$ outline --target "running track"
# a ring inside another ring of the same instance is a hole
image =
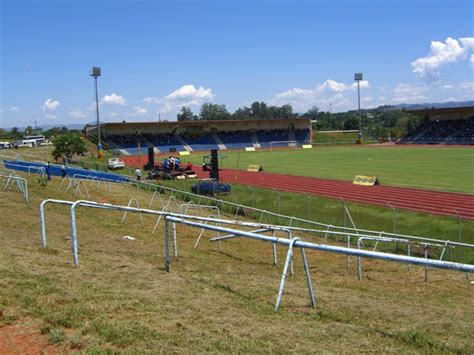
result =
[[[463,218],[474,219],[474,195],[407,188],[384,186],[377,186],[371,187],[355,185],[349,182],[286,175],[263,172],[250,172],[239,170],[226,169],[220,171],[220,179],[227,182],[266,188],[273,188],[283,191],[306,193],[334,198],[341,198],[350,201],[386,206],[389,202],[393,207],[398,208],[440,215],[454,215],[456,210]],[[196,168],[199,178],[207,178],[209,174]]]

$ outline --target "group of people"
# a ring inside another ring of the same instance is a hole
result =
[[[45,171],[47,176],[47,180],[51,180],[51,164],[49,160],[47,164],[46,163]],[[66,167],[67,166],[63,163],[61,166],[61,178],[65,178],[67,174]]]
[[[163,171],[167,173],[175,171],[180,171],[183,167],[181,163],[181,161],[179,157],[169,156],[169,157],[164,159],[162,163]],[[193,164],[189,161],[184,168],[184,170],[192,170]]]

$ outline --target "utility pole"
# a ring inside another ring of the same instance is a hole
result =
[[[97,78],[102,75],[101,74],[101,68],[99,67],[93,67],[90,75],[94,78],[95,83],[95,87],[96,109],[97,126],[98,138],[98,143],[97,147],[98,151],[98,159],[102,159],[103,151],[101,141],[100,123],[99,114],[98,90],[97,83]]]
[[[357,143],[360,144],[362,143],[362,133],[361,116],[360,97],[360,81],[363,80],[363,73],[355,73],[354,78],[355,81],[357,81],[358,97],[358,104],[359,124],[359,128],[358,139]]]

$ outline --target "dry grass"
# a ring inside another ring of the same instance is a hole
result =
[[[317,308],[309,308],[301,261],[296,257],[294,277],[288,279],[281,310],[278,314],[273,311],[285,250],[279,249],[279,267],[272,266],[271,246],[247,239],[224,242],[222,254],[204,237],[196,251],[193,247],[198,231],[178,226],[179,258],[171,263],[171,273],[164,272],[164,243],[162,226],[153,234],[154,217],[145,216],[145,229],[140,228],[138,215],[128,215],[124,226],[119,225],[121,213],[83,209],[78,212],[79,267],[73,267],[67,207],[51,206],[47,207],[48,249],[39,248],[39,203],[47,197],[77,199],[72,195],[57,191],[58,178],[46,187],[39,186],[34,178],[30,178],[31,202],[27,208],[17,192],[0,193],[0,324],[14,323],[16,319],[39,319],[50,342],[58,344],[65,350],[103,351],[174,352],[439,352],[474,353],[472,338],[474,313],[473,288],[463,274],[431,269],[429,283],[423,282],[423,268],[413,267],[408,273],[406,266],[370,260],[364,260],[365,280],[357,282],[355,258],[351,260],[349,273],[345,271],[343,257],[327,253],[309,252],[308,257],[317,299]],[[94,200],[125,204],[137,193],[133,189],[114,185],[112,195],[103,188],[90,187]],[[142,206],[148,206],[150,194],[140,191],[138,196]],[[136,237],[135,241],[123,240],[124,235]]]

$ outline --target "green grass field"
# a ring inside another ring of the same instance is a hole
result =
[[[250,164],[261,164],[265,171],[285,174],[352,181],[356,174],[378,176],[381,184],[406,187],[411,187],[455,192],[474,193],[474,149],[467,147],[425,147],[403,146],[353,146],[317,146],[310,150],[296,149],[272,151],[264,150],[253,152],[245,152],[229,151],[220,153],[228,157],[224,161],[223,168],[245,169]],[[190,158],[184,156],[183,160],[190,160],[196,164],[201,164],[202,156],[209,153],[192,153]]]

